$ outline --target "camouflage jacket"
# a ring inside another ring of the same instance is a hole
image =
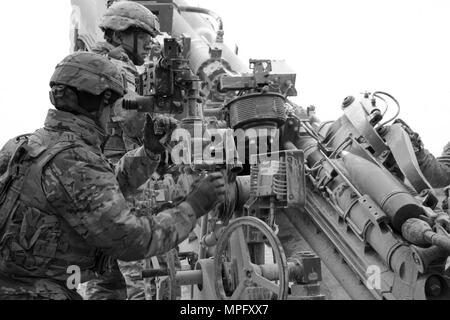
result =
[[[145,116],[133,110],[125,110],[121,107],[122,99],[119,99],[114,108],[114,113],[110,127],[112,133],[105,146],[104,152],[108,159],[115,163],[128,151],[132,150],[141,145],[141,131],[145,122]],[[95,44],[92,51],[99,54],[104,55],[110,58],[111,62],[115,64],[121,72],[124,80],[124,87],[128,89],[124,99],[131,99],[137,96],[136,89],[136,77],[140,76],[136,67],[128,56],[126,52],[121,46],[115,47],[109,43],[105,42],[100,42]]]
[[[25,175],[25,183],[20,194],[17,207],[10,215],[0,237],[0,275],[9,279],[47,279],[65,283],[68,277],[67,268],[73,265],[80,267],[82,282],[89,280],[102,270],[105,257],[127,261],[133,261],[161,254],[168,251],[188,237],[196,222],[196,216],[189,204],[183,202],[174,208],[163,211],[156,216],[152,216],[143,208],[131,207],[125,199],[125,195],[132,193],[147,180],[154,170],[158,162],[149,160],[142,147],[127,153],[114,167],[103,155],[101,147],[105,140],[105,134],[88,118],[50,109],[44,127],[28,137],[28,151],[31,156],[30,165],[38,168],[39,176]],[[4,173],[18,140],[10,140],[0,153],[0,174]],[[39,168],[41,154],[49,154],[56,148],[61,148],[61,144],[65,146],[48,161],[43,168]],[[5,288],[0,280],[0,295],[7,290],[15,290],[11,287]]]
[[[424,149],[416,153],[417,159],[420,167],[424,175],[433,187],[438,188],[443,188],[450,185],[450,143],[445,146],[442,155],[439,157],[434,157],[428,150]]]

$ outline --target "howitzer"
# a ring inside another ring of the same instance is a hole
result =
[[[271,132],[278,130],[286,122],[285,105],[286,96],[295,94],[295,74],[277,74],[272,72],[271,61],[253,60],[254,73],[222,77],[220,89],[225,92],[240,92],[238,97],[228,100],[223,110],[228,127],[244,132],[245,151],[252,151],[257,157],[251,169],[251,176],[246,175],[249,168],[235,164],[220,165],[194,162],[197,155],[193,154],[190,170],[206,175],[208,171],[224,170],[227,177],[228,187],[226,198],[217,215],[204,216],[201,225],[199,259],[196,266],[198,275],[194,278],[192,272],[184,273],[182,271],[171,279],[187,284],[185,277],[189,278],[192,284],[196,284],[193,297],[204,299],[247,299],[251,298],[264,299],[321,299],[325,297],[320,293],[321,269],[320,261],[314,253],[300,252],[287,260],[281,244],[276,235],[275,216],[277,208],[304,206],[304,185],[298,181],[304,181],[303,152],[282,152],[276,156],[270,151],[271,160],[261,163],[263,151],[275,150],[280,136]],[[266,250],[267,243],[272,247],[274,263],[267,259]],[[246,153],[237,161],[248,164],[251,156]],[[291,289],[292,294],[288,296],[289,281],[295,282]],[[143,276],[151,276],[157,272],[146,271]],[[262,142],[267,142],[266,148],[261,149]],[[267,186],[258,189],[259,182]],[[179,181],[187,180],[188,176],[179,178]],[[208,259],[208,251],[215,259]],[[201,133],[210,128],[201,127]],[[204,152],[202,143],[199,151]],[[165,272],[160,269],[158,274]],[[245,210],[241,209],[245,203]],[[265,170],[268,165],[269,171]]]
[[[445,274],[449,237],[431,232],[432,226],[441,229],[438,217],[449,220],[436,206],[436,199],[430,191],[426,198],[415,196],[422,187],[428,185],[424,178],[411,169],[415,167],[413,152],[399,155],[395,147],[402,147],[400,142],[389,136],[389,129],[401,131],[395,124],[390,128],[380,122],[383,118],[376,104],[376,98],[384,93],[367,94],[361,99],[347,98],[343,104],[344,116],[332,123],[318,128],[311,126],[308,120],[291,115],[285,128],[285,148],[304,150],[308,175],[307,202],[304,211],[288,209],[285,213],[337,278],[353,299],[449,299],[448,283]],[[377,270],[378,282],[373,286],[370,271]],[[404,139],[403,150],[412,151],[411,141]],[[333,264],[338,257],[346,262],[346,268]],[[329,255],[329,251],[322,249],[325,244],[331,246],[337,253]],[[313,235],[312,226],[320,232]],[[366,286],[357,285],[358,280],[364,282]]]

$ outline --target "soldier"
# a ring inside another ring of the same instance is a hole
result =
[[[151,151],[154,137],[153,123],[146,123],[143,136],[143,146],[126,154],[114,167],[105,157],[102,150],[106,137],[106,129],[113,103],[124,94],[124,89],[118,69],[107,58],[91,53],[79,52],[66,57],[57,67],[51,79],[51,100],[56,109],[49,110],[44,127],[31,134],[15,138],[8,142],[0,153],[0,299],[82,299],[75,290],[77,277],[82,282],[92,279],[109,269],[116,259],[133,261],[161,254],[168,251],[186,238],[195,225],[198,218],[208,212],[224,192],[224,180],[220,174],[213,174],[198,183],[197,187],[176,207],[151,216],[144,209],[130,206],[125,197],[147,180],[157,164]],[[74,279],[67,273],[75,270]]]
[[[104,33],[105,42],[96,43],[92,51],[109,57],[114,64],[118,67],[122,74],[127,91],[126,98],[130,99],[136,97],[136,79],[139,74],[136,66],[142,66],[152,47],[153,38],[160,34],[159,22],[157,17],[149,10],[141,4],[132,1],[113,2],[111,0],[99,26]],[[102,299],[145,299],[145,286],[143,281],[132,280],[132,276],[142,271],[145,267],[145,261],[127,262],[119,261],[120,271],[116,270],[111,274],[105,274],[101,279],[88,283],[86,290],[86,298],[95,300]],[[145,122],[145,115],[133,110],[123,110],[121,101],[115,103],[111,126],[112,134],[106,143],[104,151],[107,158],[115,164],[125,153],[142,145],[142,128]],[[158,117],[157,120],[163,122],[168,126],[172,126],[176,122],[172,119]],[[159,143],[153,151],[159,155],[166,151]],[[136,194],[126,199],[136,205]],[[126,287],[122,284],[126,281]],[[125,281],[121,273],[125,276]]]
[[[416,156],[420,167],[424,175],[430,183],[434,188],[444,188],[450,185],[450,143],[445,146],[441,156],[436,158],[429,151],[424,148],[422,143],[416,143],[417,147],[416,150]]]
[[[444,148],[441,156],[436,158],[431,152],[424,148],[424,145],[419,134],[415,132],[402,120],[398,120],[398,121],[409,135],[419,166],[425,177],[434,188],[443,188],[450,185],[450,142]]]
[[[97,43],[93,48],[93,52],[108,56],[111,60],[121,71],[124,79],[124,83],[127,90],[126,98],[130,99],[137,96],[136,89],[136,78],[139,74],[136,66],[142,66],[152,47],[153,38],[160,34],[158,18],[151,13],[147,8],[142,5],[132,1],[127,1],[123,2],[115,2],[108,8],[103,17],[100,26],[104,33],[105,42]],[[142,144],[141,137],[141,130],[145,121],[145,117],[136,111],[132,110],[123,110],[120,102],[115,104],[113,119],[115,124],[112,128],[114,133],[105,146],[105,155],[113,161],[117,161],[126,152],[133,149]]]

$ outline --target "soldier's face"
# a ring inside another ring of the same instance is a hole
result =
[[[151,50],[153,41],[151,36],[149,34],[140,32],[137,37],[137,43],[138,41],[137,48],[137,54],[144,59],[148,56]]]
[[[150,53],[152,47],[153,39],[149,34],[142,32],[138,32],[135,39],[135,34],[131,33],[122,35],[122,44],[125,49],[133,53],[134,56],[136,61],[132,61],[137,65],[141,65],[144,63],[145,59]],[[135,43],[136,40],[136,45]]]

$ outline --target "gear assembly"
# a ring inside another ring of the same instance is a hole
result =
[[[296,73],[283,61],[255,60],[245,63],[224,42],[224,24],[219,15],[209,10],[191,6],[183,0],[163,0],[159,1],[137,1],[158,16],[161,34],[156,38],[159,43],[147,58],[136,83],[138,96],[123,101],[123,109],[154,114],[171,114],[179,121],[178,127],[189,132],[193,142],[206,147],[205,132],[212,131],[222,133],[223,144],[212,152],[216,154],[227,147],[227,130],[244,131],[243,152],[231,163],[196,161],[199,152],[189,152],[180,164],[165,160],[173,173],[170,178],[164,177],[152,185],[151,206],[157,207],[173,200],[175,194],[187,194],[197,178],[219,170],[226,177],[227,189],[225,201],[198,222],[195,239],[189,246],[182,246],[177,256],[183,263],[177,267],[172,255],[167,255],[165,268],[154,262],[152,267],[134,275],[135,279],[164,279],[170,284],[170,298],[176,299],[178,286],[188,288],[190,299],[239,300],[319,300],[329,298],[323,289],[328,287],[327,279],[333,278],[350,299],[447,300],[450,296],[447,262],[450,252],[449,218],[448,208],[422,172],[415,153],[416,149],[409,127],[399,118],[400,104],[390,93],[376,91],[346,98],[341,107],[342,116],[335,121],[322,123],[315,117],[315,107],[304,108],[291,101],[296,94]],[[73,30],[73,50],[90,50],[90,39],[97,37],[82,26],[84,17]],[[304,241],[293,250],[289,238],[280,236],[288,229],[295,229]],[[398,107],[396,117],[387,120],[387,108]],[[374,282],[370,272],[375,267],[380,278]],[[180,141],[169,141],[166,146],[173,146]],[[198,126],[201,132],[200,136],[194,132]]]

